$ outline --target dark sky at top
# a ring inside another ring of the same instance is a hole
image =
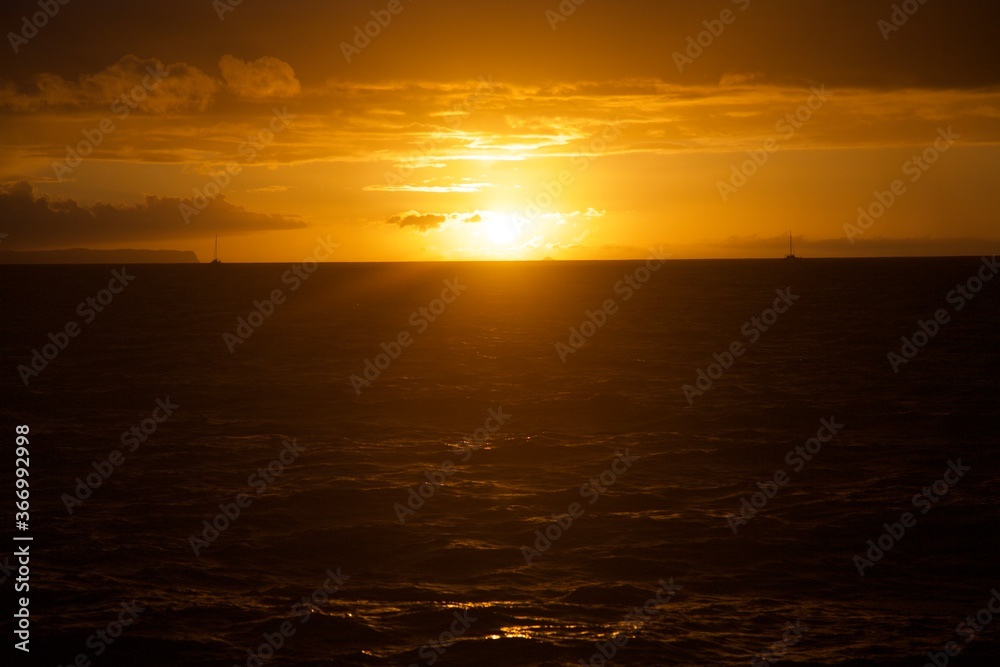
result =
[[[181,0],[173,2],[96,1],[70,0],[32,42],[15,55],[7,42],[0,51],[0,74],[23,85],[42,71],[70,77],[101,69],[128,52],[208,69],[225,53],[274,56],[292,64],[305,85],[330,78],[376,80],[473,78],[489,71],[502,80],[529,82],[651,77],[679,83],[717,82],[727,72],[757,72],[778,83],[821,81],[837,86],[908,87],[975,87],[996,84],[1000,75],[997,33],[1000,5],[992,0],[927,0],[910,19],[905,27],[886,41],[876,22],[893,14],[892,2],[865,0],[751,0],[745,11],[729,0],[690,2],[588,0],[553,31],[544,11],[559,7],[558,0],[410,0],[394,24],[386,28],[394,37],[376,42],[363,59],[348,65],[338,45],[351,37],[354,27],[370,19],[369,11],[385,8],[387,1],[345,2],[245,0],[220,22],[211,0]],[[729,7],[739,18],[692,69],[679,73],[670,54],[684,47],[686,38],[704,29],[702,21],[714,18]],[[21,16],[38,10],[36,1],[8,0],[0,10],[0,25],[6,33],[19,27]]]

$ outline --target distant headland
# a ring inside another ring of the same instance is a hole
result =
[[[156,264],[201,263],[194,251],[168,250],[122,249],[103,250],[76,248],[72,249],[19,251],[0,250],[0,264]]]

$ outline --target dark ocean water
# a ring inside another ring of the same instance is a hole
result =
[[[789,665],[923,665],[950,640],[964,648],[949,664],[971,667],[1000,664],[1000,617],[980,625],[973,642],[956,627],[985,606],[1000,583],[1000,456],[997,452],[1000,278],[961,307],[951,291],[977,273],[982,261],[970,259],[669,262],[626,300],[626,282],[643,262],[568,263],[323,265],[295,290],[287,265],[130,266],[131,282],[99,314],[77,306],[107,286],[114,267],[3,267],[4,431],[12,453],[15,423],[31,428],[31,656],[9,664],[65,665],[82,653],[95,665],[561,665],[603,664],[598,643],[617,665],[748,665],[772,645]],[[896,374],[886,357],[941,308],[951,320]],[[277,288],[287,300],[231,353],[223,337]],[[81,330],[26,386],[17,370],[72,320]],[[747,348],[709,389],[689,403],[681,387],[694,381],[737,340]],[[618,310],[563,363],[556,348],[609,298]],[[916,522],[861,577],[856,560],[906,511]],[[66,506],[77,486],[117,449],[124,459],[86,500]],[[144,443],[121,435],[146,420],[166,398],[177,406]],[[11,563],[12,454],[2,467],[6,535],[0,556]],[[959,461],[966,467],[934,504],[911,501]],[[759,490],[758,481],[774,495],[733,533],[731,516]],[[131,601],[143,609],[110,645],[97,638]],[[752,323],[788,288],[794,304],[763,332]],[[823,419],[839,431],[807,461],[793,451],[817,435]],[[204,525],[238,499],[246,506],[215,536]],[[356,393],[367,360],[388,366]],[[451,279],[460,283],[452,304],[434,303]],[[406,332],[395,360],[376,355]],[[281,647],[254,660],[267,634]],[[766,484],[780,469],[788,481],[776,490]],[[428,497],[405,512],[411,489]],[[4,614],[4,642],[12,644],[10,612]],[[630,612],[657,594],[644,617]]]

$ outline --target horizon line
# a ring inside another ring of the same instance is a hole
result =
[[[769,261],[796,264],[801,260],[817,261],[828,260],[895,260],[934,259],[981,259],[990,255],[984,253],[965,255],[903,255],[881,256],[832,256],[810,257],[795,256],[794,261],[783,257],[715,257],[693,258],[666,258],[664,262],[743,261]],[[644,261],[642,257],[611,259],[454,259],[402,260],[361,260],[317,261],[321,265],[344,264],[405,264],[492,263],[496,264],[537,263],[543,264],[566,263],[606,263]],[[0,261],[0,266],[118,266],[122,262],[10,262]],[[299,264],[304,260],[279,261],[240,261],[222,262],[213,266],[225,265],[234,266]],[[130,265],[157,266],[212,266],[211,262],[199,262],[124,262]],[[11,252],[34,252],[32,251],[7,251]]]

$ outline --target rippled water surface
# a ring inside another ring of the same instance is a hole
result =
[[[324,265],[294,292],[282,265],[133,266],[134,281],[88,324],[76,307],[110,280],[111,267],[0,267],[4,280],[5,423],[31,425],[33,664],[69,664],[82,652],[96,665],[252,665],[266,635],[295,630],[263,665],[597,665],[601,646],[620,665],[746,665],[774,644],[789,665],[923,665],[950,640],[963,643],[953,665],[996,665],[1000,655],[1000,623],[986,625],[968,645],[955,631],[960,621],[984,607],[1000,583],[997,436],[999,279],[958,310],[947,294],[978,271],[979,259],[670,262],[635,291],[622,283],[642,262],[574,263]],[[25,387],[16,369],[71,319],[82,332]],[[951,320],[896,374],[886,356],[940,308]],[[855,558],[908,510],[916,523],[860,577]],[[287,299],[241,344],[222,338],[277,288]],[[125,459],[89,498],[67,508],[67,495],[117,448]],[[747,350],[699,396],[682,392],[735,341]],[[178,406],[134,452],[121,438],[167,398]],[[959,460],[969,468],[924,515],[912,501]],[[88,640],[132,600],[145,609],[110,645]],[[609,298],[617,308],[581,347],[556,348]],[[787,287],[794,303],[753,341],[754,322]],[[774,496],[741,526],[729,517],[761,487]],[[794,451],[816,435],[824,419],[839,432],[807,459]],[[217,536],[204,525],[237,499],[244,505]],[[457,279],[459,295],[437,315],[419,313],[441,295]],[[386,366],[381,343],[398,357],[362,385],[367,360]],[[767,485],[778,470],[788,477],[778,490]]]

